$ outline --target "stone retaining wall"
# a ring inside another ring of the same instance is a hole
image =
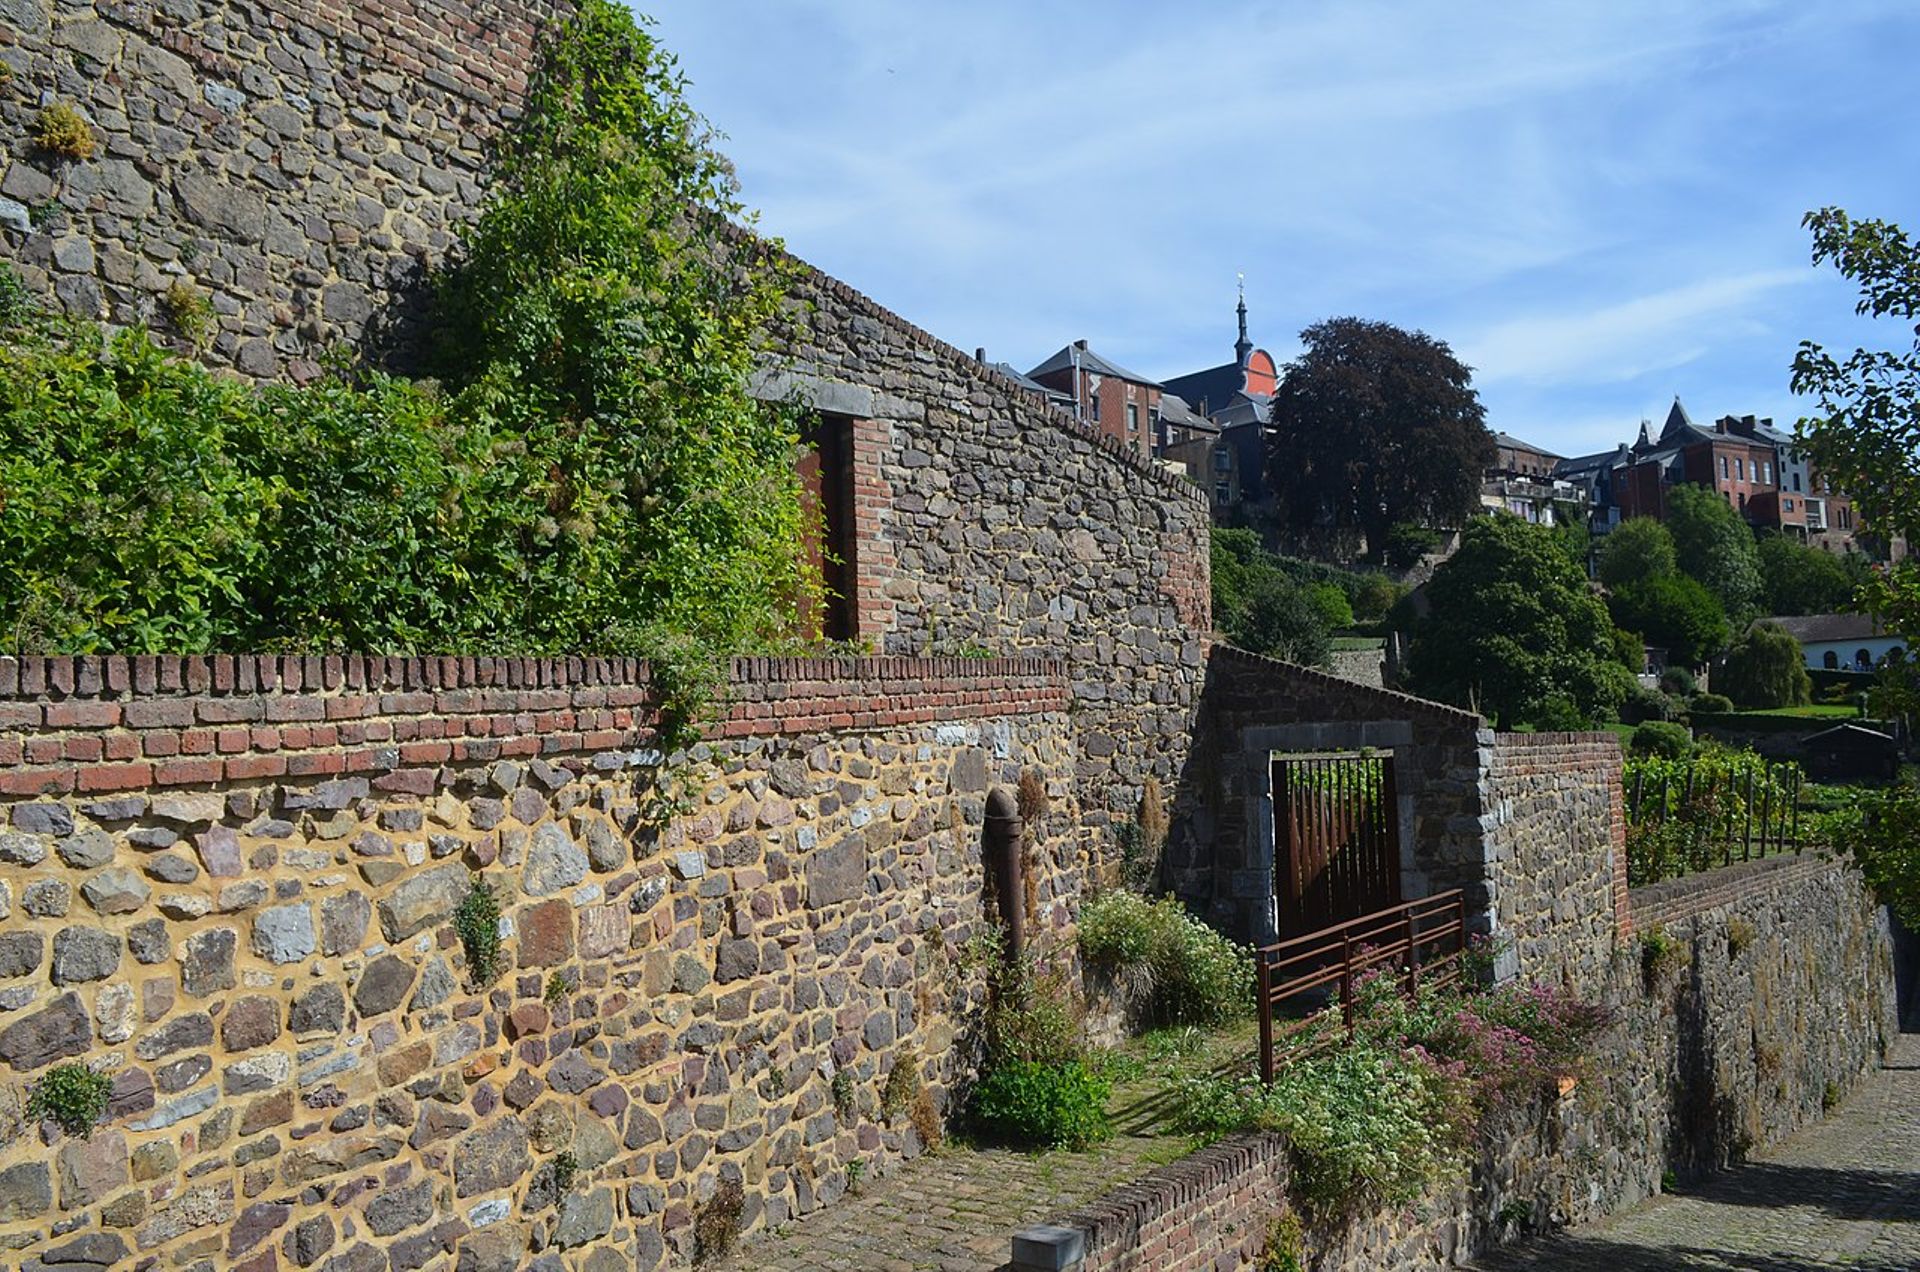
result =
[[[969,1064],[968,1022],[981,988],[961,953],[984,916],[979,841],[986,790],[1037,770],[1054,798],[1031,853],[1035,929],[1065,929],[1084,866],[1072,775],[1079,749],[1060,667],[1036,660],[752,660],[737,665],[728,719],[696,753],[690,805],[661,822],[647,813],[654,769],[644,667],[614,660],[242,659],[0,660],[0,773],[8,781],[0,860],[0,1260],[195,1267],[465,1268],[654,1268],[725,1236],[833,1201],[857,1160],[870,1172],[919,1151]],[[70,1059],[113,1076],[112,1107],[90,1139],[72,1139],[20,1116],[30,1083]],[[477,872],[500,894],[505,971],[478,984],[450,920]]]
[[[1666,1170],[1686,1181],[1804,1127],[1885,1056],[1896,1029],[1890,924],[1850,864],[1811,855],[1742,865],[1632,893],[1632,929],[1644,933],[1657,925],[1684,955],[1673,966],[1651,967],[1640,940],[1619,939],[1589,994],[1614,1007],[1620,1017],[1598,1047],[1594,1073],[1563,1097],[1549,1096],[1494,1118],[1471,1165],[1413,1207],[1367,1214],[1336,1227],[1309,1228],[1305,1266],[1325,1272],[1361,1267],[1387,1272],[1459,1265],[1477,1253],[1535,1231],[1581,1223],[1632,1205],[1659,1190]],[[1142,1255],[1144,1247],[1183,1252],[1174,1267],[1247,1266],[1271,1222],[1286,1209],[1284,1152],[1257,1138],[1191,1157],[1055,1223],[1082,1233],[1088,1269],[1163,1266]],[[1590,949],[1602,927],[1618,931],[1612,887],[1578,888],[1551,929],[1543,911],[1523,938],[1550,956],[1560,928],[1574,949]],[[1556,839],[1513,839],[1525,878],[1545,867],[1528,856],[1552,852]],[[1539,742],[1515,739],[1499,762],[1510,781]]]

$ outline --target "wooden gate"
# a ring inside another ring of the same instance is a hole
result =
[[[1275,756],[1272,765],[1275,865],[1278,932],[1282,939],[1301,936],[1401,903],[1399,833],[1391,755],[1347,753]]]

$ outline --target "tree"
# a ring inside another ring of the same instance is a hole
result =
[[[1913,347],[1899,351],[1858,349],[1841,361],[1812,341],[1803,342],[1793,362],[1792,391],[1816,398],[1817,413],[1801,420],[1796,430],[1814,469],[1851,497],[1862,524],[1884,539],[1920,540],[1920,327],[1915,327]],[[1814,265],[1830,261],[1860,288],[1856,313],[1913,324],[1920,315],[1920,251],[1896,224],[1878,220],[1853,221],[1843,209],[1829,207],[1808,214],[1803,222],[1812,232]],[[1891,629],[1911,638],[1920,637],[1920,563],[1910,558],[1881,569],[1862,594],[1866,605]]]
[[[1416,625],[1409,660],[1411,688],[1428,696],[1481,710],[1502,727],[1611,720],[1633,684],[1632,674],[1615,660],[1615,627],[1584,576],[1557,544],[1551,531],[1502,515],[1470,521],[1458,552],[1437,569],[1426,590],[1430,613]]]
[[[1642,636],[1647,644],[1667,650],[1672,663],[1697,668],[1725,648],[1731,633],[1718,601],[1696,580],[1680,574],[1667,574],[1626,583],[1609,593],[1607,605],[1615,623]]]
[[[1739,706],[1750,708],[1775,708],[1804,705],[1811,701],[1811,687],[1799,641],[1777,623],[1763,622],[1754,625],[1731,649],[1721,673],[1713,683]]]
[[[1444,342],[1381,322],[1339,317],[1308,327],[1302,334],[1305,352],[1289,365],[1274,398],[1268,460],[1270,477],[1284,516],[1296,527],[1323,525],[1362,529],[1372,552],[1380,553],[1395,522],[1448,526],[1462,524],[1477,508],[1482,475],[1497,453],[1469,372]]]
[[[475,412],[544,461],[534,494],[547,505],[540,569],[530,582],[530,607],[584,616],[587,630],[554,633],[563,648],[696,644],[719,651],[794,634],[803,597],[819,585],[802,552],[805,513],[794,462],[800,438],[797,413],[767,409],[747,393],[769,326],[780,315],[787,268],[777,253],[733,228],[744,212],[730,165],[687,100],[673,57],[615,0],[581,0],[530,75],[525,115],[500,141],[491,188],[459,261],[439,281],[437,326],[443,376]]]
[[[1703,584],[1718,600],[1729,622],[1737,629],[1756,617],[1762,589],[1758,552],[1752,530],[1732,505],[1709,488],[1685,484],[1676,486],[1669,492],[1667,526],[1674,542],[1677,565],[1682,572]]]
[[[1630,584],[1673,575],[1677,570],[1676,548],[1671,532],[1659,521],[1646,517],[1635,517],[1620,523],[1605,536],[1599,549],[1597,571],[1599,579],[1611,590]]]
[[[1232,644],[1252,652],[1270,655],[1305,665],[1325,665],[1330,656],[1329,598],[1315,596],[1312,585],[1303,583],[1286,572],[1277,557],[1263,549],[1255,532],[1247,529],[1215,529],[1210,540],[1214,623]]]
[[[1777,616],[1790,616],[1833,613],[1848,607],[1856,590],[1865,579],[1857,564],[1865,560],[1854,552],[1839,556],[1815,549],[1776,532],[1761,536],[1758,547],[1766,613]]]

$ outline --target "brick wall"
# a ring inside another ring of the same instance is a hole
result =
[[[1265,1245],[1267,1223],[1283,1210],[1288,1167],[1286,1142],[1274,1134],[1254,1134],[1234,1137],[1187,1156],[1056,1222],[1057,1226],[1081,1232],[1086,1256],[1079,1272],[1208,1272],[1219,1267],[1254,1267]]]
[[[71,1241],[104,1266],[519,1268],[535,1252],[553,1269],[654,1268],[691,1256],[701,1219],[756,1228],[834,1201],[856,1160],[871,1174],[918,1153],[970,1071],[981,982],[961,951],[986,914],[980,843],[987,790],[1038,773],[1054,805],[1036,827],[1031,927],[1044,940],[1068,932],[1087,857],[1072,778],[1080,755],[1063,668],[1040,660],[744,660],[735,664],[728,715],[686,759],[688,802],[669,816],[649,812],[655,769],[644,667],[619,660],[275,658],[0,660],[0,1026],[0,1246],[12,1261],[59,1263]],[[19,1124],[22,1093],[54,1064],[77,1058],[113,1077],[106,1122],[85,1140]],[[477,872],[499,893],[505,972],[478,981],[450,920]],[[579,1169],[576,1183],[559,1188],[562,1153]]]

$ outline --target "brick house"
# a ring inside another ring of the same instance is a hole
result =
[[[1145,456],[1153,449],[1153,428],[1164,388],[1159,383],[1105,359],[1090,348],[1087,340],[1080,339],[1065,347],[1027,373],[1025,378],[1048,389],[1067,395],[1078,418],[1090,428]]]

